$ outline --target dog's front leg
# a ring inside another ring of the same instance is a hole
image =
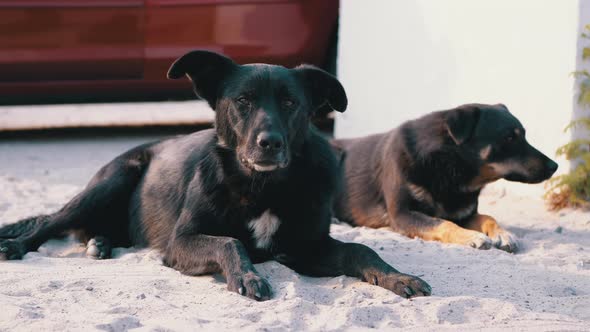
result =
[[[197,275],[217,273],[223,274],[226,278],[229,290],[259,301],[268,300],[271,296],[271,288],[268,282],[257,273],[242,243],[235,238],[218,236],[211,236],[200,234],[187,234],[183,232],[174,236],[164,255],[164,264],[189,275]]]
[[[469,219],[465,225],[466,228],[483,233],[490,237],[495,247],[508,252],[515,252],[518,250],[519,246],[518,240],[516,236],[502,228],[493,217],[481,214],[476,214],[471,218]]]
[[[492,245],[491,239],[486,235],[481,232],[464,228],[451,221],[443,219],[428,216],[420,212],[412,211],[399,211],[392,219],[392,226],[393,230],[409,237],[418,237],[430,241],[435,241],[467,245],[479,249],[490,249]]]
[[[299,255],[293,262],[284,263],[300,273],[319,277],[345,275],[358,278],[362,280],[387,289],[405,298],[420,296],[427,296],[431,294],[431,287],[425,282],[417,277],[401,273],[381,259],[376,252],[364,245],[355,243],[344,243],[328,236],[314,245],[307,245],[306,255]]]

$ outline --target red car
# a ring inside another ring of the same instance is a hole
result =
[[[25,101],[37,96],[57,100],[64,97],[129,96],[167,96],[190,91],[189,82],[166,80],[166,71],[174,59],[190,50],[207,49],[226,54],[241,63],[264,62],[293,66],[303,62],[325,66],[334,45],[338,14],[338,0],[0,0],[0,104]]]

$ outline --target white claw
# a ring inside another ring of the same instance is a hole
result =
[[[513,234],[505,230],[500,230],[493,239],[493,243],[494,247],[499,248],[504,250],[515,251],[519,248],[519,242],[517,237]]]
[[[474,237],[470,240],[470,246],[474,248],[481,249],[488,249],[492,246],[492,241],[489,237],[482,233],[475,233]]]
[[[86,253],[88,256],[94,257],[98,257],[100,251],[96,245],[90,245],[87,250]]]

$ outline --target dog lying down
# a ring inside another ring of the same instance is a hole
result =
[[[493,246],[512,253],[518,249],[518,242],[515,236],[498,225],[494,218],[478,213],[478,199],[481,189],[487,184],[502,178],[507,180],[528,183],[537,183],[548,179],[557,169],[557,164],[530,145],[525,138],[525,129],[504,105],[467,104],[450,110],[435,112],[405,123],[389,132],[356,139],[333,140],[332,144],[344,163],[345,184],[335,203],[335,214],[337,218],[355,225],[374,227],[390,226],[392,230],[407,236],[450,243],[464,244],[481,249],[488,249]]]
[[[253,264],[273,259],[303,274],[314,276],[353,276],[406,297],[430,295],[431,288],[419,278],[401,273],[386,263],[372,250],[364,245],[340,242],[330,237],[331,207],[339,179],[337,161],[328,142],[321,137],[309,122],[314,113],[335,110],[343,113],[347,106],[345,90],[334,77],[314,67],[305,65],[292,69],[266,64],[239,65],[224,56],[205,51],[194,51],[179,58],[169,69],[168,78],[176,79],[186,76],[192,81],[196,94],[205,99],[216,112],[214,129],[136,147],[116,158],[99,171],[84,190],[54,214],[32,217],[0,228],[0,260],[19,259],[27,252],[33,251],[50,238],[73,232],[89,243],[87,255],[97,258],[109,258],[112,246],[132,246],[157,248],[162,252],[164,264],[189,275],[223,273],[229,290],[257,300],[268,300],[271,296],[271,286],[257,272]]]

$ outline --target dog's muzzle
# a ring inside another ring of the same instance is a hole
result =
[[[558,164],[552,160],[546,157],[546,160],[541,162],[537,167],[529,168],[524,167],[521,163],[508,163],[506,174],[502,177],[509,181],[514,181],[526,183],[539,183],[548,179],[555,173],[558,168]]]
[[[252,152],[247,155],[242,157],[240,161],[247,167],[258,172],[270,172],[287,167],[289,163],[287,155],[287,151],[283,137],[278,133],[270,131],[264,131],[256,136],[256,145],[250,148]]]

